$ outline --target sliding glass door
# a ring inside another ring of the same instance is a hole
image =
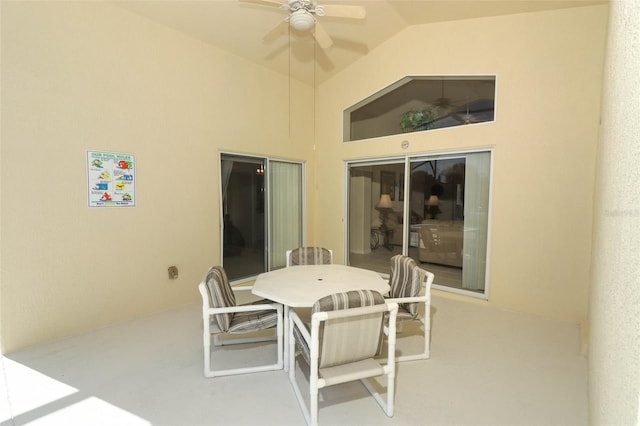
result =
[[[486,297],[486,268],[491,152],[483,151],[457,154],[408,157],[402,160],[355,163],[349,164],[349,264],[385,273],[389,273],[389,258],[396,254],[404,254],[415,259],[418,264],[435,274],[435,286],[451,291]]]
[[[301,164],[295,163],[271,160],[269,164],[269,179],[270,231],[269,248],[271,269],[284,267],[286,263],[285,251],[302,245],[303,235],[302,211],[303,207],[303,177]]]
[[[349,167],[349,238],[348,242],[349,250],[349,264],[383,273],[389,273],[390,259],[394,254],[402,254],[404,210],[404,172],[405,166],[403,160],[389,160],[372,162],[352,163]]]
[[[230,280],[248,278],[271,269],[284,266],[284,256],[287,249],[297,247],[302,244],[303,169],[301,163],[272,160],[268,158],[229,154],[221,154],[221,185],[223,222],[222,227],[222,243],[223,265]]]

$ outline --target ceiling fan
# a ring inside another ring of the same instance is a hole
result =
[[[472,124],[492,120],[494,113],[494,101],[489,99],[478,99],[459,106],[458,109],[450,114],[452,118],[462,124]]]
[[[288,11],[289,15],[275,27],[266,34],[263,38],[267,42],[272,41],[282,34],[288,25],[297,30],[302,31],[311,31],[319,46],[324,49],[330,47],[333,43],[331,38],[318,21],[316,17],[327,16],[343,18],[360,19],[364,19],[366,15],[366,11],[364,7],[352,5],[318,5],[315,0],[287,0],[283,1],[271,0],[238,0],[244,2],[264,5],[278,8]]]

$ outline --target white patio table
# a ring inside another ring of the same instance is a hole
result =
[[[280,303],[284,305],[284,352],[287,353],[289,326],[289,308],[310,308],[320,298],[331,294],[355,290],[366,289],[378,291],[383,295],[389,292],[390,288],[387,282],[377,272],[354,267],[336,264],[329,265],[302,265],[288,267],[264,273],[258,275],[252,290],[254,295]],[[288,372],[288,358],[284,356],[284,369]]]

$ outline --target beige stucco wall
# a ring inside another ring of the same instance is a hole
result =
[[[223,150],[307,160],[307,242],[331,247],[338,261],[343,260],[344,159],[489,147],[495,148],[489,304],[579,322],[586,317],[590,261],[595,159],[607,7],[593,7],[410,27],[316,90],[283,77],[108,4],[71,2],[3,2],[2,6],[1,305],[3,352],[196,301],[195,286],[209,265],[220,262],[218,170],[218,151]],[[407,74],[496,74],[498,79],[497,122],[490,124],[385,138],[342,145],[342,110]],[[136,208],[101,210],[87,208],[85,154],[87,149],[134,153],[137,161]],[[169,282],[165,268],[175,264],[180,268],[180,279]],[[404,138],[412,144],[406,152],[399,148]]]
[[[410,27],[317,89],[316,125],[318,174],[317,201],[316,242],[334,249],[335,259],[344,259],[344,191],[335,189],[344,187],[344,160],[489,147],[494,148],[493,197],[490,242],[489,304],[575,322],[584,322],[587,313],[591,250],[594,180],[599,120],[601,84],[607,16],[606,5]],[[342,110],[406,75],[452,75],[493,74],[497,76],[496,119],[494,123],[393,136],[342,144]],[[401,140],[409,140],[410,148],[401,150]]]
[[[3,352],[200,300],[196,286],[209,266],[220,262],[219,213],[219,150],[224,150],[308,161],[312,154],[312,89],[114,6],[95,2],[2,2],[2,92],[1,331]],[[86,149],[132,153],[136,156],[136,207],[124,209],[88,209],[87,202]],[[166,267],[177,264],[181,275],[177,281],[169,281]],[[288,122],[296,122],[290,132]]]
[[[589,365],[590,419],[592,425],[640,425],[640,164],[640,86],[640,29],[638,25],[640,1],[612,1],[611,7],[605,71],[601,139],[598,155],[596,198],[596,224],[594,228],[593,277],[591,292]]]

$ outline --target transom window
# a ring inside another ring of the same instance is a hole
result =
[[[404,78],[372,95],[344,111],[344,141],[346,142],[410,132],[436,129],[494,121],[494,112],[496,81],[495,76],[411,76]]]

